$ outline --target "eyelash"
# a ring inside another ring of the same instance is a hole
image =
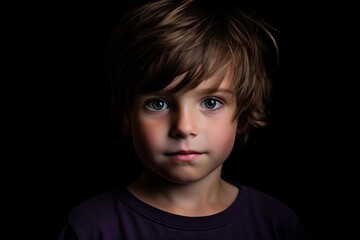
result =
[[[217,111],[225,104],[217,98],[211,97],[207,97],[200,102],[200,108],[206,111]],[[162,99],[151,99],[145,102],[145,106],[148,110],[158,112],[158,111],[162,111],[168,109],[170,105],[168,102]],[[215,106],[211,107],[205,105],[211,101],[213,102],[210,104],[215,104]],[[161,104],[158,106],[154,105],[156,104]]]
[[[217,98],[212,97],[208,97],[208,98],[203,99],[200,104],[201,108],[207,111],[216,111],[223,107],[224,103]],[[213,101],[212,104],[214,104],[215,102],[215,106],[211,108],[205,106],[205,104],[209,101]]]
[[[145,107],[151,111],[161,111],[166,109],[169,108],[169,103],[166,101],[162,99],[151,99],[145,102]],[[160,103],[164,106],[159,106],[162,108],[160,109],[155,109],[157,108],[153,105],[156,103]],[[165,109],[163,108],[166,107]]]

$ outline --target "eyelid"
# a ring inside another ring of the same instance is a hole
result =
[[[202,103],[204,100],[213,99],[223,104],[226,102],[223,98],[219,96],[211,95],[212,96],[207,96],[202,98],[201,101]]]
[[[157,96],[153,97],[146,97],[144,101],[143,100],[144,104],[145,104],[149,102],[156,101],[162,101],[168,103],[168,100],[165,99],[161,97],[156,97]]]

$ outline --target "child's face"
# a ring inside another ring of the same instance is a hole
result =
[[[221,166],[232,150],[235,140],[237,128],[237,122],[234,118],[236,107],[235,95],[232,91],[232,82],[227,76],[218,88],[214,90],[213,85],[214,79],[209,79],[193,89],[172,94],[153,93],[136,95],[130,116],[131,133],[136,151],[147,168],[168,180],[179,183],[188,183],[200,180],[210,175],[215,170],[221,171]],[[176,84],[176,79],[165,90]]]

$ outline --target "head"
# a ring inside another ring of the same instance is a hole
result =
[[[130,118],[129,114],[134,103],[134,95],[139,94],[145,94],[165,90],[170,94],[193,89],[208,79],[214,79],[213,83],[214,87],[220,86],[225,78],[230,78],[232,89],[235,95],[236,107],[232,118],[238,123],[237,133],[245,139],[248,133],[249,126],[261,127],[266,124],[266,107],[270,94],[271,86],[265,57],[269,42],[277,54],[277,45],[271,33],[272,28],[259,17],[223,1],[188,0],[177,1],[173,0],[157,0],[139,6],[124,16],[114,30],[108,50],[109,72],[112,84],[114,109],[124,135],[129,135]]]

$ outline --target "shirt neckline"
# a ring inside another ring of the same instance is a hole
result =
[[[221,212],[206,216],[184,216],[171,213],[154,207],[144,202],[131,193],[125,186],[120,189],[120,193],[121,195],[120,200],[124,202],[134,213],[140,215],[148,220],[153,221],[166,226],[179,229],[195,230],[201,230],[215,228],[225,225],[232,220],[241,213],[240,212],[244,207],[248,201],[250,194],[248,187],[237,184],[233,184],[239,188],[239,192],[237,196],[231,205],[227,208]]]

